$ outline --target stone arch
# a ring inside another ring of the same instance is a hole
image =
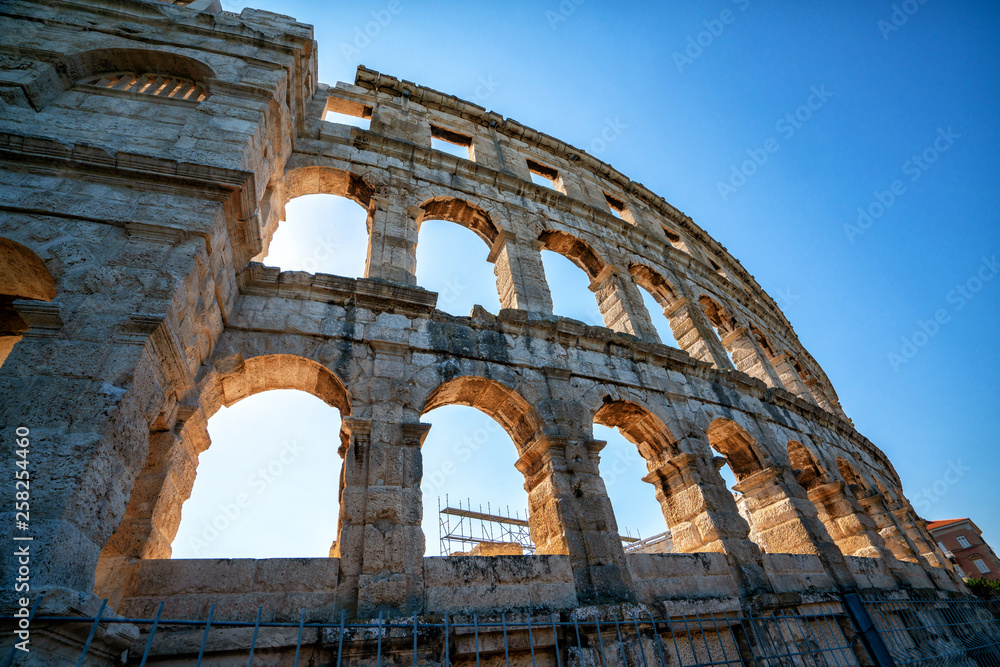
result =
[[[443,220],[453,222],[469,229],[475,233],[491,248],[501,232],[488,212],[482,208],[464,199],[446,196],[436,196],[422,202],[419,207],[421,212],[416,220],[418,227],[424,220]]]
[[[773,358],[777,356],[776,349],[771,343],[769,339],[761,329],[751,322],[748,326],[749,330],[756,341],[768,358]]]
[[[282,183],[282,194],[283,204],[297,197],[313,194],[332,194],[350,199],[366,209],[370,206],[371,200],[375,190],[363,177],[342,169],[321,165],[307,165],[286,170]]]
[[[737,330],[740,327],[734,317],[718,301],[707,295],[703,294],[698,297],[699,304],[712,325],[717,331],[722,340]]]
[[[859,472],[854,464],[850,462],[842,456],[837,456],[837,465],[839,473],[847,485],[856,487],[854,493],[857,496],[866,496],[869,492],[869,486]]]
[[[710,446],[725,457],[738,481],[742,481],[757,472],[763,470],[762,458],[759,453],[759,446],[755,439],[741,426],[731,419],[720,417],[713,420],[706,431]]]
[[[550,250],[564,256],[585,272],[592,281],[598,277],[607,265],[589,244],[575,236],[566,232],[549,229],[541,232],[538,237],[538,241],[542,243],[542,249]]]
[[[618,429],[627,440],[635,445],[651,470],[661,462],[677,454],[676,439],[664,422],[650,410],[636,402],[629,400],[614,399],[608,396],[594,414],[593,421],[598,424]]]
[[[370,236],[373,211],[372,201],[376,190],[365,178],[349,171],[322,164],[304,164],[300,161],[287,167],[280,181],[273,181],[266,190],[262,199],[262,251],[259,258],[266,256],[280,224],[286,220],[286,207],[291,200],[301,197],[312,195],[332,195],[353,201],[365,211],[365,230]],[[357,249],[359,256],[365,253],[367,248],[362,246]]]
[[[351,415],[351,398],[345,385],[335,373],[316,361],[296,355],[286,354],[259,355],[245,360],[239,358],[231,369],[216,377],[217,391],[202,404],[208,419],[223,406],[229,407],[249,396],[266,391],[280,389],[290,389],[303,391],[317,397],[338,410],[346,417]]]
[[[99,74],[124,71],[169,75],[185,78],[202,83],[217,76],[213,69],[199,60],[179,53],[149,49],[115,48],[102,48],[80,52],[67,56],[64,61],[65,75],[71,83]]]
[[[201,387],[201,405],[178,428],[150,432],[149,453],[142,470],[136,478],[123,520],[102,550],[97,569],[95,591],[116,600],[126,593],[127,581],[120,580],[120,564],[142,559],[170,558],[172,544],[180,523],[182,505],[190,496],[195,479],[199,455],[209,447],[210,441],[206,428],[206,421],[223,406],[230,406],[254,394],[277,389],[292,389],[307,392],[339,410],[345,421],[351,413],[351,398],[344,384],[332,371],[315,361],[294,354],[260,355],[243,361],[242,356],[231,360]]]
[[[462,405],[476,408],[499,423],[510,436],[518,450],[518,454],[523,454],[527,447],[543,433],[543,423],[537,411],[523,398],[519,392],[496,380],[479,376],[462,375],[443,382],[429,393],[420,412],[424,414],[436,408],[448,405]]]
[[[825,483],[827,479],[827,473],[809,449],[799,441],[789,440],[787,447],[788,457],[796,479],[801,486],[807,491]]]
[[[56,283],[45,264],[37,254],[26,246],[7,238],[0,237],[0,366],[4,362],[24,333],[28,330],[29,326],[14,308],[13,303],[15,299],[26,299],[42,301],[52,301],[56,295]]]
[[[637,263],[630,263],[629,272],[638,285],[646,289],[666,312],[669,308],[681,295],[679,291],[657,271],[645,265]]]

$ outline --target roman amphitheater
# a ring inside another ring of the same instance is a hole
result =
[[[320,84],[312,26],[266,11],[223,12],[214,0],[169,3],[156,0],[6,0],[0,12],[0,206],[0,417],[11,470],[28,470],[30,519],[4,497],[4,658],[16,664],[356,664],[617,666],[718,664],[887,665],[927,650],[971,662],[977,649],[957,626],[997,638],[996,609],[976,605],[908,501],[892,463],[844,414],[830,381],[774,302],[731,254],[689,218],[647,188],[579,149],[467,101],[359,66],[353,83]],[[306,391],[340,411],[343,427],[329,442],[339,448],[339,525],[329,559],[171,560],[171,545],[209,438],[205,424],[221,408],[272,388]],[[425,557],[420,486],[426,412],[444,405],[472,406],[496,420],[514,441],[528,499],[532,555]],[[364,278],[280,271],[260,263],[291,199],[319,192],[348,198],[367,210],[368,246]],[[470,229],[487,245],[502,309],[458,318],[436,309],[437,295],[416,283],[417,234],[424,220],[446,220]],[[670,554],[625,550],[598,466],[604,442],[593,438],[594,423],[617,428],[640,452],[674,546]],[[554,316],[540,251],[560,253],[585,272],[605,323],[601,328]],[[652,293],[669,321],[675,341],[659,340],[639,289]],[[468,160],[431,149],[433,137],[468,148]],[[368,130],[323,120],[330,111],[368,120]],[[733,493],[718,472],[725,463],[738,480]]]

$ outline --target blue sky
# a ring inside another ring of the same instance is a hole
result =
[[[970,516],[1000,548],[997,348],[1000,296],[997,167],[1000,102],[1000,6],[986,2],[765,3],[743,0],[664,6],[591,0],[535,3],[320,2],[255,0],[249,5],[286,14],[316,26],[322,82],[351,81],[359,64],[470,100],[585,149],[666,198],[726,246],[780,304],[805,346],[826,370],[855,426],[890,456],[916,509],[927,519]],[[321,425],[297,434],[303,452],[198,556],[324,555],[332,535],[329,517],[309,516],[267,538],[255,509],[281,505],[284,515],[328,491],[302,487],[308,470],[320,469],[335,488],[339,461],[308,458],[335,446],[327,430],[339,420],[334,410],[270,392],[244,401],[209,422],[215,444],[204,456],[174,554],[192,556],[191,537],[246,485],[254,469],[235,468],[235,457],[269,463],[279,456],[289,428],[313,419]],[[448,407],[425,416],[434,426],[424,448],[426,476],[448,469],[425,486],[425,530],[429,554],[437,554],[436,494],[522,509],[527,502],[508,438],[472,408]],[[466,315],[474,302],[496,312],[495,284],[484,244],[469,231],[440,221],[423,226],[418,246],[418,280],[441,294],[441,309]],[[355,204],[318,197],[293,201],[269,261],[288,269],[308,265],[317,236],[336,244],[335,266],[315,269],[355,276],[363,271],[364,215]],[[610,440],[601,465],[621,528],[647,536],[665,527],[648,485],[635,483],[643,463],[612,431],[596,428],[595,435]],[[557,313],[596,323],[596,309],[581,272],[558,256],[543,252]],[[271,432],[240,417],[277,406],[286,415]],[[477,434],[483,441],[467,461],[454,453]],[[336,519],[336,491],[322,501]],[[226,10],[240,11],[246,4],[222,0]]]

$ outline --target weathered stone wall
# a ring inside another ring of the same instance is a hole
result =
[[[605,602],[682,603],[707,597],[732,605],[769,596],[867,588],[959,590],[957,582],[904,495],[892,463],[843,415],[832,386],[773,301],[729,253],[686,216],[639,184],[576,148],[465,101],[359,67],[354,84],[318,85],[311,27],[255,9],[232,15],[202,1],[185,7],[148,0],[37,3],[10,0],[0,21],[5,41],[0,68],[0,276],[45,265],[35,290],[2,288],[0,425],[31,428],[33,464],[33,586],[83,614],[107,596],[116,612],[146,614],[158,595],[195,617],[215,597],[266,602],[275,618],[302,606],[322,615],[345,609],[358,616],[452,610],[488,589],[495,605],[558,607]],[[308,391],[341,411],[340,523],[329,561],[208,563],[165,561],[208,438],[205,422],[222,406],[276,387]],[[499,422],[515,442],[527,492],[536,557],[425,559],[421,527],[421,414],[448,403],[474,406]],[[314,192],[348,196],[368,210],[369,246],[363,279],[281,272],[259,264],[291,198]],[[488,246],[503,310],[457,318],[435,309],[436,295],[416,285],[415,250],[421,221],[442,218],[473,229]],[[592,438],[594,422],[619,428],[642,454],[678,554],[624,554],[598,464],[603,443]],[[554,317],[540,250],[563,253],[587,273],[606,328]],[[658,340],[638,287],[649,289],[668,316],[677,348]],[[469,161],[432,150],[431,136],[444,131],[469,139]],[[723,461],[731,465],[754,538],[717,470]],[[371,118],[367,131],[322,120],[327,109]],[[553,190],[531,183],[529,170],[555,174]]]

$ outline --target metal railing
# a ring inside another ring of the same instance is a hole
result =
[[[1000,620],[995,606],[973,600],[904,600],[853,597],[856,604],[836,600],[765,612],[747,610],[672,615],[658,619],[642,607],[592,608],[549,614],[507,612],[483,617],[479,615],[443,616],[440,620],[398,619],[348,620],[344,611],[335,619],[308,622],[306,609],[300,612],[298,621],[264,621],[264,606],[258,607],[255,620],[220,620],[214,603],[203,620],[163,618],[164,601],[160,603],[153,618],[105,618],[106,600],[94,617],[37,616],[31,619],[33,629],[76,624],[80,638],[88,631],[75,664],[86,665],[95,639],[117,627],[136,626],[142,631],[125,664],[145,666],[169,659],[170,664],[215,664],[216,660],[253,666],[255,653],[267,652],[269,665],[281,654],[281,664],[302,665],[310,664],[391,666],[490,667],[763,667],[826,667],[957,664],[981,667],[1000,666]],[[2,665],[17,664],[14,648]]]
[[[981,667],[1000,667],[1000,599],[991,601],[965,599],[937,600],[896,599],[881,597],[868,597],[863,601],[896,666],[960,664]]]

